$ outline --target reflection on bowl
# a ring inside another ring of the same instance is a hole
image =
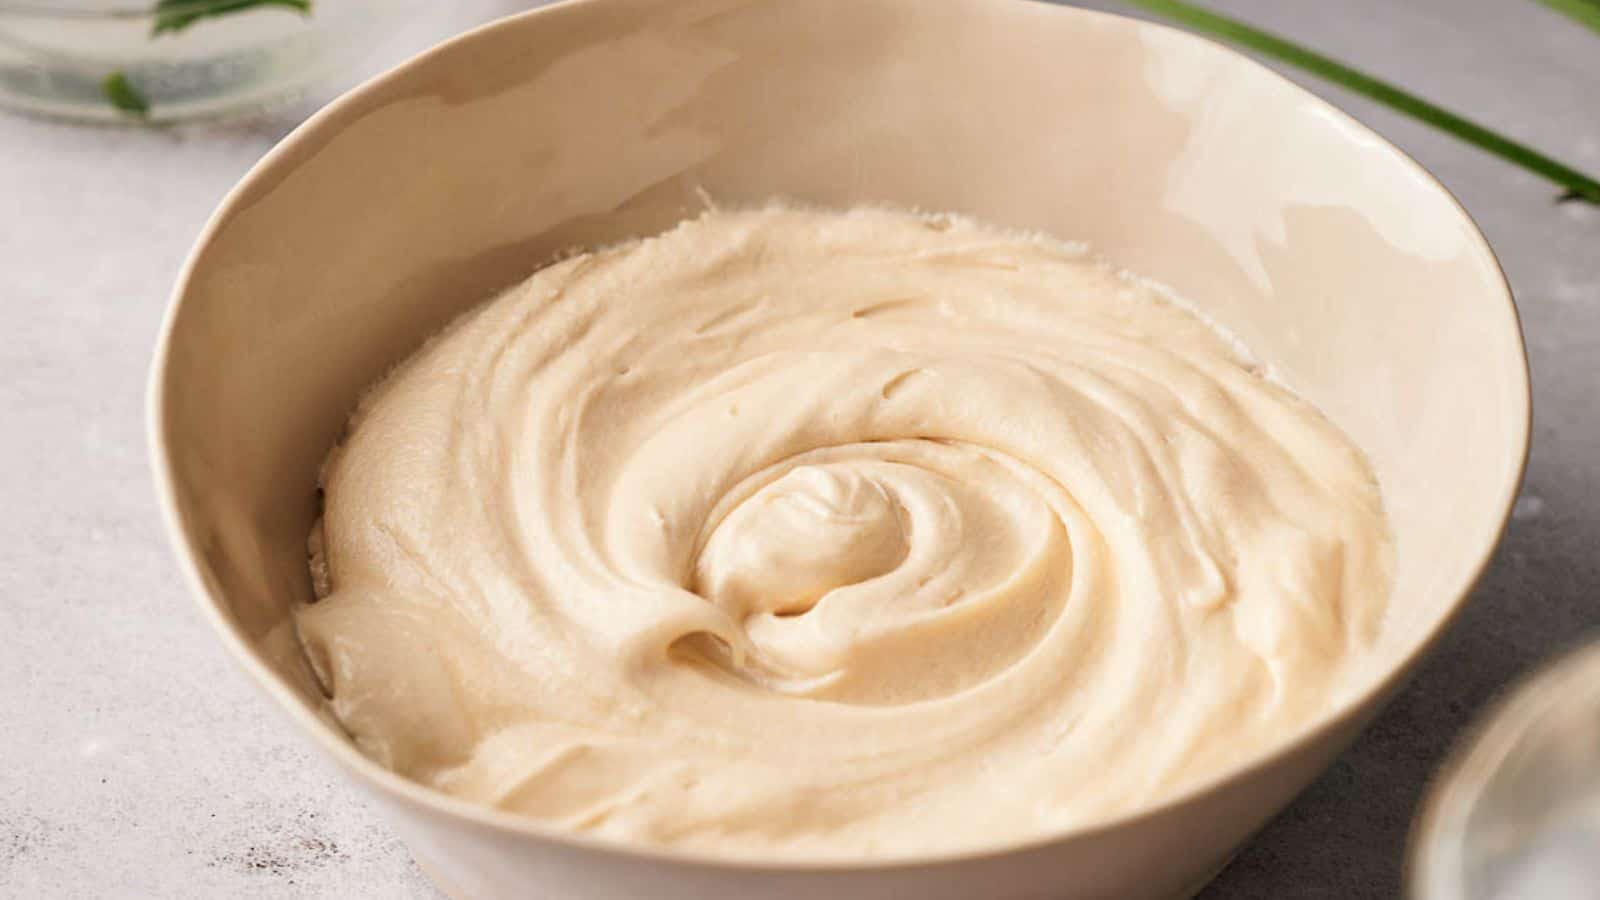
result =
[[[695,898],[713,896],[1172,898],[1194,893],[1245,839],[1323,769],[1397,688],[1450,618],[1484,566],[1514,498],[1528,446],[1528,381],[1519,329],[1506,285],[1483,239],[1450,196],[1410,160],[1345,116],[1245,58],[1180,32],[1119,17],[1025,2],[880,0],[575,0],[504,21],[446,43],[340,99],[283,142],[224,201],[181,276],[152,375],[152,447],[159,488],[182,563],[224,641],[296,726],[373,798],[427,869],[459,897],[521,897],[530,883],[555,896]],[[1373,671],[1312,729],[1169,802],[1097,825],[967,854],[853,864],[741,861],[637,848],[565,833],[436,794],[376,766],[333,726],[287,622],[288,609],[311,596],[304,541],[316,511],[316,471],[362,389],[460,311],[568,248],[659,231],[701,208],[701,191],[731,205],[779,196],[836,207],[867,203],[945,210],[1087,242],[1115,263],[1171,286],[1238,337],[1367,451],[1382,483],[1398,542],[1396,591]]]

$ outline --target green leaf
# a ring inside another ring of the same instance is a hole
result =
[[[1289,64],[1432,125],[1505,160],[1552,181],[1572,197],[1600,205],[1600,181],[1528,147],[1399,88],[1351,68],[1317,52],[1251,26],[1180,0],[1125,0],[1131,4],[1204,34],[1211,35]],[[1600,9],[1600,0],[1539,0],[1553,6]]]
[[[201,19],[226,15],[261,7],[277,7],[290,9],[308,15],[311,11],[311,0],[158,0],[151,11],[153,15],[152,36],[182,31]]]
[[[1542,4],[1600,33],[1600,0],[1537,0]]]
[[[148,114],[149,108],[148,100],[128,79],[123,71],[114,71],[105,77],[101,83],[102,92],[113,107],[129,114],[142,117]]]

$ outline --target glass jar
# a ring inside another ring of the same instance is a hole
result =
[[[417,8],[416,0],[187,0],[0,0],[0,104],[32,112],[83,120],[114,121],[175,121],[247,111],[287,97],[363,56]]]
[[[1412,835],[1407,881],[1412,900],[1592,900],[1600,895],[1600,643],[1591,644],[1541,669],[1497,704],[1441,772],[1426,801]]]

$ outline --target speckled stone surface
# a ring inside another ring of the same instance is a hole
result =
[[[0,632],[0,898],[126,897],[425,898],[436,896],[386,826],[304,746],[226,658],[181,583],[157,520],[144,447],[143,380],[166,295],[189,243],[223,192],[310,108],[308,102],[248,123],[147,132],[89,129],[0,115]],[[1536,430],[1526,490],[1491,572],[1421,675],[1331,771],[1265,830],[1202,895],[1205,899],[1394,898],[1399,892],[1405,833],[1427,779],[1464,725],[1507,682],[1600,623],[1600,210],[1553,203],[1547,186],[1457,143],[1330,88],[1316,87],[1420,158],[1454,190],[1488,233],[1517,290],[1534,367]],[[1600,171],[1600,37],[1566,24],[1529,0],[1212,0],[1212,4],[1358,62],[1591,169]],[[430,16],[384,50],[388,62],[446,32],[519,4],[476,0]]]

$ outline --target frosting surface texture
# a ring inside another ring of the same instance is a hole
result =
[[[1391,550],[1378,490],[1361,452],[1318,412],[1263,375],[1239,347],[1183,306],[1071,245],[949,217],[869,209],[838,212],[776,207],[707,213],[659,236],[561,260],[460,319],[366,395],[324,471],[325,513],[310,541],[319,601],[296,610],[298,630],[335,715],[363,752],[396,771],[449,793],[572,829],[636,843],[752,856],[862,858],[972,849],[1093,822],[1159,801],[1283,742],[1330,710],[1358,680],[1387,608]]]

